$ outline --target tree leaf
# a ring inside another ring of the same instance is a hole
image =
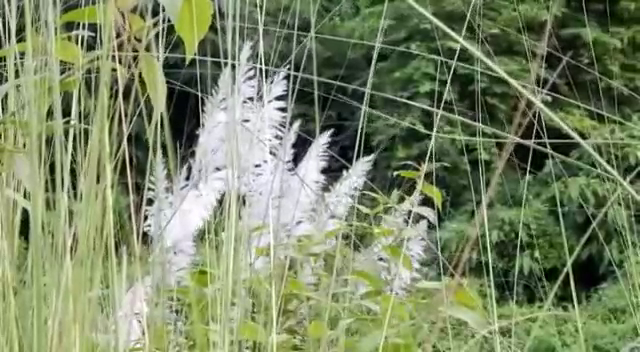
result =
[[[100,4],[96,5],[88,6],[72,10],[61,15],[58,20],[59,25],[70,22],[76,22],[92,24],[97,24],[102,23],[105,16],[103,14],[105,13],[104,8],[105,4]]]
[[[326,336],[329,332],[329,330],[324,322],[316,320],[313,320],[309,325],[307,331],[308,329],[308,336],[313,339],[320,339]]]
[[[183,0],[180,10],[174,24],[178,36],[182,39],[185,49],[186,64],[188,64],[195,54],[198,44],[205,36],[212,21],[213,15],[213,6],[211,0]]]
[[[58,39],[56,43],[55,52],[56,58],[61,61],[66,62],[77,65],[79,65],[82,63],[83,53],[79,46],[73,42],[65,39]]]
[[[16,45],[1,49],[0,50],[0,57],[5,57],[9,55],[14,51],[19,52],[17,53],[23,52],[27,50],[27,43],[25,42],[19,42],[21,43],[16,43]],[[34,45],[35,47],[35,42]]]
[[[55,55],[58,60],[74,64],[78,64],[82,63],[83,52],[78,45],[73,42],[66,39],[56,38],[55,41]],[[12,51],[23,52],[27,50],[28,46],[26,42],[21,42],[13,46],[5,48],[0,50],[0,57],[8,56]],[[40,38],[34,36],[33,45],[35,50],[39,50],[42,46],[43,42]]]
[[[138,66],[145,84],[147,92],[156,111],[164,111],[167,93],[166,80],[161,66],[157,59],[152,55],[143,51],[139,56]]]
[[[442,206],[443,198],[441,193],[439,189],[431,184],[429,183],[423,183],[421,189],[422,193],[432,198],[438,210],[441,210]]]

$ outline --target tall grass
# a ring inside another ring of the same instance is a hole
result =
[[[144,118],[151,155],[167,140],[172,171],[183,161],[177,157],[167,121],[168,110],[140,103],[139,96],[148,93],[134,70],[126,73],[121,69],[138,53],[115,36],[119,29],[115,10],[105,11],[99,36],[79,43],[84,50],[82,78],[86,84],[62,93],[73,74],[54,45],[59,35],[58,17],[67,10],[65,1],[6,0],[1,3],[0,47],[10,49],[3,52],[0,121],[0,351],[79,351],[110,350],[103,343],[117,303],[131,282],[145,275],[148,254],[141,240],[141,213],[130,144],[126,144],[136,120]],[[611,331],[610,350],[632,341],[615,341],[619,328],[623,339],[629,325],[640,326],[636,311],[640,287],[638,283],[636,223],[624,234],[629,265],[618,273],[620,284],[601,294],[602,298],[586,305],[579,303],[573,288],[572,307],[562,311],[551,305],[560,280],[540,284],[549,288],[547,301],[532,307],[505,306],[497,301],[491,267],[479,286],[488,288],[480,299],[489,312],[479,321],[473,310],[450,310],[449,302],[460,298],[457,286],[467,285],[462,269],[472,252],[480,248],[490,262],[492,257],[487,210],[509,153],[505,153],[501,166],[483,173],[487,181],[476,220],[469,225],[469,242],[454,264],[436,260],[443,271],[452,273],[453,280],[427,288],[408,298],[358,299],[345,295],[338,269],[325,273],[317,291],[306,291],[274,264],[273,275],[248,281],[241,275],[248,236],[238,225],[241,200],[229,194],[202,236],[196,280],[206,281],[206,290],[195,289],[181,294],[182,308],[192,325],[181,328],[189,331],[190,349],[201,351],[229,351],[244,348],[273,351],[289,349],[300,336],[309,337],[302,345],[307,350],[419,350],[402,342],[410,340],[425,350],[520,350],[554,350],[572,343],[576,351],[589,351],[588,341],[595,332]],[[469,42],[465,33],[456,33],[430,14],[423,4],[407,0],[416,10],[415,16],[442,29],[462,50],[478,58],[478,73],[486,67],[505,80],[547,118],[560,126],[595,159],[601,174],[619,189],[611,198],[626,196],[638,201],[637,187],[543,103],[541,89],[530,82],[519,82]],[[363,102],[352,102],[362,110],[354,156],[360,156],[371,118],[387,119],[400,128],[404,123],[368,107],[370,96],[377,95],[464,123],[476,124],[479,145],[492,133],[512,145],[518,143],[540,148],[531,141],[522,140],[515,129],[505,133],[445,112],[442,105],[429,106],[372,90],[378,50],[384,47],[385,20],[383,11],[377,40],[365,43],[373,52],[368,82],[350,88],[365,92]],[[246,7],[266,6],[261,2],[225,1],[223,13],[214,13],[223,57],[197,57],[198,71],[210,61],[232,62],[238,57],[246,27],[257,29],[256,47],[259,65],[275,70],[283,64],[269,58],[263,35],[281,30],[265,27],[261,16],[255,24],[246,18]],[[291,56],[309,51],[314,74],[310,77],[300,72],[290,72],[291,88],[303,80],[317,82],[345,86],[343,82],[327,82],[315,61],[317,31],[327,19],[313,17],[311,34],[297,31],[286,35],[305,38],[304,45],[292,49]],[[167,331],[163,320],[151,320],[147,348],[169,349],[181,334]],[[335,268],[349,264],[352,244],[344,240],[337,252],[328,254]],[[570,265],[580,251],[570,252],[567,246],[565,276],[574,281]],[[316,97],[312,121],[321,132],[322,113]],[[319,3],[301,1],[296,11],[314,13]],[[205,95],[218,77],[208,77],[208,82],[198,81],[198,92]],[[434,144],[439,133],[437,122],[432,130],[419,131]],[[625,311],[623,317],[602,308],[615,301],[616,309]],[[282,21],[296,21],[300,13],[282,14]],[[536,345],[539,334],[547,336],[548,347]],[[456,58],[439,58],[448,62],[451,73],[458,63]],[[163,60],[162,41],[151,54]],[[362,313],[377,304],[377,316]],[[532,70],[539,70],[540,61],[531,57]],[[424,159],[426,164],[438,159],[430,152]],[[443,105],[450,87],[442,87]],[[292,88],[289,99],[293,103],[298,92]],[[116,51],[124,62],[113,63]],[[353,38],[338,38],[345,42],[359,43]],[[584,240],[598,230],[589,228]],[[156,27],[161,38],[166,28]],[[301,294],[291,299],[291,290]],[[424,171],[420,179],[429,181]]]

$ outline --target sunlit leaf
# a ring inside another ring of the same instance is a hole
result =
[[[213,6],[211,0],[183,0],[179,13],[174,24],[178,36],[182,39],[185,49],[186,62],[189,63],[196,51],[199,42],[204,38],[213,19]]]
[[[83,53],[79,46],[73,42],[65,39],[58,39],[56,43],[55,54],[57,59],[61,61],[79,65],[82,63]]]
[[[139,54],[139,69],[146,87],[147,92],[156,111],[163,111],[165,107],[167,92],[166,80],[160,64],[154,55],[144,52]]]
[[[95,5],[83,7],[69,11],[63,14],[59,17],[58,22],[60,24],[71,22],[76,22],[92,24],[98,24],[103,22],[105,10],[104,3]]]
[[[73,42],[66,39],[56,38],[54,42],[55,44],[55,56],[58,60],[74,64],[80,64],[82,61],[83,53],[79,46]],[[23,52],[27,50],[28,46],[26,42],[20,42],[13,46],[5,48],[0,50],[0,57],[5,57],[14,52]],[[36,37],[34,37],[32,46],[37,50],[42,48],[43,41]]]
[[[27,50],[28,46],[26,42],[20,42],[13,46],[8,47],[6,48],[0,49],[0,57],[5,57],[9,55],[14,51],[19,53]]]
[[[440,211],[442,207],[443,198],[441,193],[439,189],[436,187],[428,183],[423,183],[421,189],[422,193],[430,197],[434,202],[436,206]]]

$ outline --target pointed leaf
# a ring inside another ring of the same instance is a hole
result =
[[[19,42],[21,43],[16,43],[16,45],[1,49],[0,50],[0,57],[5,57],[11,54],[14,50],[19,53],[27,50],[27,43],[25,42]]]
[[[212,21],[213,15],[213,6],[211,0],[182,0],[182,5],[179,13],[174,23],[175,28],[178,35],[182,40],[185,48],[186,63],[188,64],[193,57],[196,51],[198,43],[204,38]]]
[[[56,38],[55,43],[55,55],[58,60],[74,64],[80,64],[82,61],[83,52],[76,44],[66,39]],[[0,50],[0,57],[5,57],[12,53],[14,50],[19,53],[27,50],[28,46],[26,42],[21,42],[13,46],[5,48]],[[34,44],[33,42],[34,49],[39,48],[42,43],[40,39],[34,36]]]
[[[428,183],[423,183],[421,189],[422,193],[432,198],[436,206],[440,211],[442,207],[443,198],[440,190],[436,187]]]
[[[98,24],[102,22],[104,18],[105,9],[103,4],[94,5],[83,7],[69,11],[63,14],[59,17],[58,22],[60,24],[71,22],[77,22],[91,24]]]
[[[139,69],[152,103],[156,111],[163,111],[165,107],[167,92],[166,80],[160,64],[154,56],[148,53],[141,53],[139,57]]]
[[[83,53],[79,46],[73,42],[65,39],[58,39],[56,43],[55,54],[57,59],[61,61],[66,62],[77,65],[79,65],[82,63]]]

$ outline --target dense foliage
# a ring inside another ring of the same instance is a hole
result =
[[[366,88],[370,89],[364,149],[380,151],[374,183],[385,190],[401,186],[390,172],[406,161],[440,163],[432,174],[437,186],[446,194],[440,231],[446,256],[450,260],[458,247],[467,241],[466,234],[504,150],[508,154],[507,165],[498,172],[499,182],[495,197],[489,201],[487,231],[481,230],[481,237],[488,236],[492,248],[482,247],[467,267],[480,276],[488,269],[490,255],[502,292],[513,296],[514,279],[529,299],[546,296],[544,282],[555,282],[568,260],[565,250],[571,255],[584,235],[589,236],[573,266],[581,292],[586,292],[613,274],[612,268],[625,258],[625,251],[635,240],[638,200],[624,192],[612,200],[620,185],[600,171],[602,167],[573,139],[504,80],[427,19],[414,14],[416,9],[404,1],[323,1],[308,9],[294,1],[279,1],[269,5],[264,34],[269,55],[277,55],[283,62],[295,51],[294,65],[305,74],[296,100],[300,115],[320,110],[320,123],[338,129],[343,144],[335,146],[337,154],[346,160],[352,160]],[[462,0],[420,2],[435,16],[532,91],[624,177],[629,179],[637,191],[640,187],[635,173],[640,165],[638,99],[640,70],[635,58],[638,49],[640,5],[635,1],[573,3],[558,3],[532,0],[477,2]],[[511,151],[509,136],[521,139]],[[312,135],[315,121],[308,121],[307,130]],[[299,33],[310,33],[315,24],[314,39]],[[314,49],[305,50],[311,40]]]

